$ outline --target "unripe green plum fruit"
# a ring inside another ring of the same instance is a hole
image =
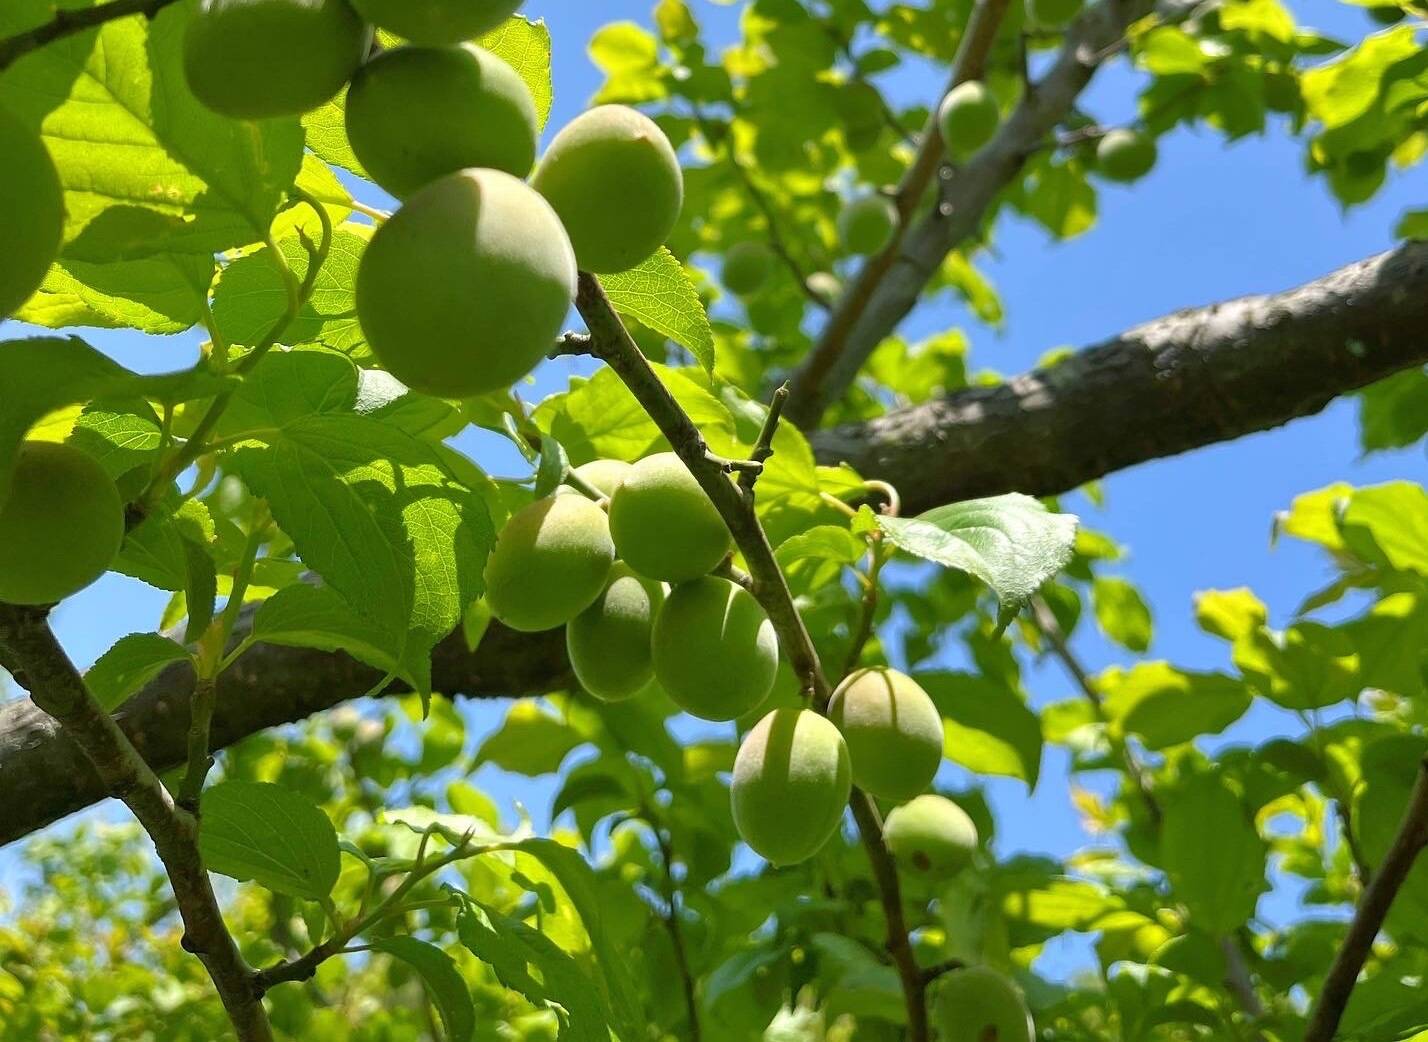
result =
[[[1058,27],[1070,21],[1081,11],[1084,0],[1026,0],[1026,9],[1029,20],[1036,25],[1051,27]]]
[[[622,105],[605,105],[589,110],[565,126],[552,141],[532,180],[533,187],[548,199],[565,224],[582,271],[613,273],[631,269],[655,253],[673,231],[683,205],[683,175],[673,146],[658,125],[638,111]]]
[[[295,115],[317,108],[335,96],[357,69],[367,49],[371,32],[345,0],[204,0],[187,27],[183,45],[185,75],[193,93],[208,109],[236,119],[259,119]]]
[[[648,685],[653,676],[651,644],[653,624],[665,600],[663,584],[639,576],[623,562],[615,562],[604,589],[592,604],[572,620],[567,627],[567,649],[576,677],[589,693],[606,702],[620,701],[633,697]]]
[[[0,320],[12,313],[36,292],[57,255],[61,244],[64,220],[63,193],[57,170],[41,138],[9,113],[0,109],[0,197],[0,300]]]
[[[672,582],[683,582],[708,574],[731,550],[732,537],[717,509],[681,460],[672,452],[655,454],[637,462],[613,495],[610,506],[610,528],[620,557],[645,577]]]
[[[1153,138],[1134,130],[1120,128],[1109,131],[1098,142],[1096,153],[1097,169],[1109,180],[1120,182],[1132,182],[1142,177],[1152,169],[1157,159],[1157,146]]]
[[[581,496],[552,496],[537,501],[516,512],[503,526],[485,568],[486,600],[494,616],[512,629],[527,632],[544,631],[568,623],[593,603],[603,590],[615,556],[604,510]]]
[[[538,131],[536,110],[530,91],[514,69],[490,52],[470,44],[450,47],[405,47],[387,51],[366,63],[355,75],[347,97],[345,118],[349,144],[373,180],[394,196],[402,199],[442,176],[470,167],[494,168],[524,179],[534,163]]]
[[[829,703],[828,717],[842,731],[849,748],[856,785],[877,797],[900,802],[922,793],[933,780],[942,759],[944,731],[941,715],[923,688],[906,675],[889,667],[857,670],[840,684]]]
[[[771,693],[778,666],[778,643],[771,621],[753,595],[728,579],[708,576],[674,587],[656,620],[651,643],[655,677],[674,702],[693,715],[709,721],[730,721],[757,707]]]
[[[507,387],[530,372],[550,351],[574,300],[577,272],[573,253],[558,218],[542,198],[517,179],[500,171],[471,169],[448,175],[420,190],[374,234],[361,261],[356,283],[356,310],[367,342],[386,369],[409,387],[435,396],[461,398]]]
[[[575,475],[608,498],[613,497],[615,492],[632,471],[632,465],[625,461],[610,459],[598,459],[574,468]],[[568,485],[562,485],[557,494],[578,494],[577,490]]]
[[[971,967],[946,974],[937,990],[933,1019],[942,1042],[1032,1042],[1035,1033],[1030,1014],[1020,991],[1014,983],[1001,974],[984,967]]]
[[[524,0],[352,0],[352,4],[367,21],[415,43],[432,46],[451,45],[472,39],[497,27],[521,7]]]
[[[795,864],[815,854],[838,829],[851,791],[851,772],[848,750],[840,733],[827,719],[808,709],[781,708],[768,713],[745,736],[736,755],[731,788],[732,812],[739,835],[757,853],[774,865]]]
[[[973,154],[988,142],[995,135],[1000,119],[1000,111],[994,96],[981,81],[973,80],[956,85],[944,98],[938,112],[939,128],[949,155],[963,157]]]
[[[10,487],[0,506],[0,601],[24,605],[44,605],[58,602],[94,583],[107,571],[120,550],[125,530],[125,507],[115,485],[97,461],[82,451],[61,443],[31,441],[23,444],[16,458]]]
[[[730,292],[740,296],[748,296],[758,291],[767,281],[773,269],[774,259],[772,251],[765,244],[757,242],[741,242],[732,246],[725,255],[721,273],[722,282]]]
[[[901,866],[910,871],[942,875],[959,871],[970,863],[978,844],[977,828],[965,811],[953,801],[937,794],[923,794],[895,808],[886,817],[883,833],[887,846]]]
[[[850,202],[841,213],[838,220],[840,236],[845,247],[851,254],[870,255],[878,253],[886,247],[891,240],[898,222],[897,210],[891,201],[879,195],[869,195]]]

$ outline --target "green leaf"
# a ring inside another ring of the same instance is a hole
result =
[[[40,338],[0,342],[0,386],[6,390],[0,398],[0,505],[7,495],[15,455],[29,430],[48,414],[63,407],[102,398],[134,395],[162,397],[174,402],[207,396],[226,386],[228,382],[198,371],[143,378],[119,365],[78,338]]]
[[[385,953],[403,961],[417,972],[440,1016],[447,1042],[469,1042],[475,1028],[475,1012],[469,989],[451,957],[436,946],[414,938],[401,936],[375,939],[369,943],[372,950]]]
[[[460,622],[465,609],[482,591],[482,568],[495,535],[483,500],[452,479],[433,446],[379,421],[362,415],[319,414],[299,417],[238,447],[230,464],[256,494],[265,498],[284,532],[291,537],[303,561],[383,634],[403,673],[424,695],[430,691],[430,650]]]
[[[1340,521],[1346,543],[1362,559],[1376,563],[1382,563],[1393,569],[1428,576],[1428,491],[1415,482],[1397,481],[1357,490],[1352,495]]]
[[[1334,59],[1306,71],[1301,79],[1301,88],[1309,113],[1329,129],[1345,125],[1369,111],[1378,99],[1385,75],[1391,66],[1418,53],[1419,48],[1414,27],[1406,24],[1367,37],[1360,44]]]
[[[501,726],[481,746],[475,756],[475,765],[490,763],[503,769],[532,777],[556,772],[567,755],[584,741],[584,736],[567,724],[530,701],[518,701],[513,704]]]
[[[254,615],[251,635],[253,639],[264,643],[329,651],[342,651],[385,673],[396,673],[400,666],[389,647],[390,639],[379,627],[360,616],[333,590],[304,583],[284,588],[263,602]]]
[[[86,684],[105,709],[112,711],[174,663],[193,660],[187,650],[175,641],[156,633],[136,633],[123,637],[101,656],[85,675]]]
[[[1128,669],[1113,667],[1096,678],[1095,685],[1102,695],[1108,720],[1117,736],[1133,734],[1139,737],[1148,749],[1159,750],[1188,742],[1203,735],[1220,733],[1246,713],[1252,702],[1251,694],[1243,682],[1219,674],[1182,671],[1164,662],[1145,662]]]
[[[203,793],[199,842],[204,864],[210,870],[243,881],[251,880],[277,893],[319,901],[328,897],[339,876],[340,862],[337,834],[326,814],[303,796],[278,784],[232,780],[219,783]]]
[[[1094,608],[1098,624],[1107,637],[1131,651],[1145,652],[1151,643],[1153,628],[1150,611],[1140,593],[1133,584],[1123,578],[1098,576],[1094,581],[1092,591]]]
[[[1038,500],[1016,493],[985,499],[967,501],[936,508],[910,520],[879,516],[878,523],[895,545],[906,552],[967,573],[986,583],[996,594],[1005,613],[1017,610],[1048,580],[1068,563],[1073,551],[1078,520],[1074,515],[1050,513]]]
[[[1042,749],[1042,734],[1039,720],[1014,691],[989,679],[961,673],[920,673],[915,677],[932,698],[944,718],[945,756],[975,773],[999,775],[1021,779],[1033,789],[1038,781]]]
[[[1404,371],[1371,386],[1360,393],[1361,445],[1365,453],[1409,446],[1428,436],[1428,371],[1419,368]]]
[[[703,305],[684,267],[667,248],[661,247],[659,251],[635,268],[622,273],[601,276],[600,280],[616,309],[686,348],[706,371],[712,371],[715,360],[713,333]]]
[[[550,32],[543,20],[531,21],[519,16],[509,19],[496,29],[478,38],[477,43],[500,57],[515,70],[530,90],[535,104],[539,127],[545,127],[553,102],[552,61],[552,46]]]
[[[52,266],[38,292],[14,315],[18,320],[50,328],[87,327],[112,329],[129,328],[156,335],[169,335],[183,332],[203,320],[208,289],[216,267],[211,255],[168,253],[102,264],[76,259],[63,260]]]
[[[611,1016],[607,1002],[573,958],[540,931],[463,894],[462,907],[456,924],[461,944],[490,967],[498,980],[540,1009],[553,1009],[561,1022],[561,1042],[609,1042],[611,1035]],[[622,1037],[638,1038],[638,1033]]]
[[[588,46],[588,53],[592,62],[606,74],[607,80],[593,99],[596,104],[616,103],[637,104],[662,98],[666,93],[658,50],[658,40],[643,27],[633,22],[624,21],[606,25],[595,32]]]
[[[41,130],[64,183],[67,218],[64,257],[99,264],[160,254],[187,253],[206,255],[262,240],[301,164],[303,137],[297,119],[251,123],[221,118],[200,104],[186,86],[181,42],[196,5],[175,3],[150,20],[131,17],[108,22],[97,32],[56,41],[9,69],[0,80],[0,103]]]
[[[1265,872],[1268,848],[1258,834],[1239,797],[1220,776],[1211,774],[1193,775],[1178,788],[1162,794],[1161,859],[1170,878],[1176,898],[1188,907],[1192,921],[1212,934],[1227,935],[1243,926],[1254,914],[1260,892],[1266,891]]]

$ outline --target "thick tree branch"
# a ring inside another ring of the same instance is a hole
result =
[[[22,56],[56,40],[99,26],[107,22],[134,15],[151,18],[176,0],[110,0],[92,7],[57,11],[51,20],[35,28],[0,40],[0,73]]]
[[[6,666],[22,678],[35,704],[51,716],[89,759],[107,791],[127,805],[150,836],[171,883],[185,931],[182,945],[204,963],[241,1042],[271,1042],[273,1035],[258,993],[253,989],[250,972],[226,926],[198,849],[198,819],[176,805],[166,788],[92,694],[48,626],[48,610],[0,605],[0,654]]]
[[[1035,370],[996,386],[970,388],[863,423],[815,433],[811,439],[820,462],[847,462],[865,476],[888,480],[904,494],[907,515],[952,501],[1011,491],[1043,496],[1064,492],[1120,469],[1265,430],[1320,411],[1336,397],[1428,360],[1428,243],[1410,243],[1287,292],[1187,310],[1154,320],[1075,354],[1054,367]]]
[[[1090,348],[1052,369],[1033,372],[996,387],[970,389],[862,424],[812,434],[819,463],[849,462],[865,476],[883,479],[902,491],[906,515],[951,501],[1013,490],[1057,494],[1127,466],[1265,430],[1320,410],[1336,396],[1428,360],[1428,244],[1409,244],[1289,292],[1177,313]],[[220,680],[211,747],[218,750],[259,731],[301,719],[368,692],[381,676],[341,654],[259,645],[246,652]],[[79,749],[25,699],[0,705],[0,844],[8,843],[103,798],[106,791]],[[570,677],[561,634],[520,635],[494,624],[473,655],[457,634],[437,646],[434,687],[454,697],[521,696],[559,689]],[[173,667],[117,712],[118,724],[157,771],[183,763],[193,674],[188,667]]]
[[[1330,968],[1310,1016],[1303,1042],[1333,1042],[1343,1013],[1378,934],[1398,892],[1417,859],[1428,844],[1428,760],[1421,764],[1401,825],[1393,843],[1362,896],[1353,920]]]

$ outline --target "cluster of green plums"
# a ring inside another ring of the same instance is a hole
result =
[[[485,569],[486,599],[494,617],[518,631],[541,631],[566,626],[567,650],[577,679],[594,697],[611,703],[631,699],[657,684],[682,710],[708,721],[733,721],[757,711],[773,692],[780,657],[772,622],[751,592],[717,571],[733,551],[732,536],[710,498],[677,455],[666,451],[629,463],[604,459],[576,468],[574,481],[599,501],[568,486],[517,511],[504,525]],[[732,793],[734,822],[750,847],[774,864],[792,864],[814,855],[838,828],[853,785],[897,805],[889,816],[884,837],[896,857],[914,871],[948,873],[967,865],[977,845],[976,829],[964,811],[945,798],[924,794],[942,763],[943,720],[931,698],[913,679],[892,668],[858,670],[839,685],[823,715],[808,709],[778,708],[766,714],[746,735],[735,758]]]
[[[513,15],[520,0],[206,0],[185,36],[186,69],[193,92],[214,111],[236,118],[252,119],[304,112],[325,103],[346,86],[345,124],[352,151],[371,179],[403,204],[375,233],[360,263],[356,285],[357,314],[368,344],[386,369],[411,388],[440,397],[463,398],[508,387],[528,374],[548,354],[576,298],[578,270],[607,274],[631,269],[655,253],[672,231],[683,205],[684,182],[674,148],[653,120],[626,106],[606,105],[588,111],[559,131],[535,171],[539,122],[535,102],[520,75],[497,56],[468,41]],[[372,54],[370,23],[409,42]]]

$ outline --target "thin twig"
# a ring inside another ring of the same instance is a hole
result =
[[[1354,917],[1329,970],[1310,1016],[1303,1042],[1332,1042],[1346,1006],[1385,919],[1409,872],[1428,842],[1428,759],[1420,764],[1416,781],[1396,837],[1361,898]]]
[[[690,1042],[701,1042],[702,1030],[694,978],[689,964],[683,929],[680,920],[678,889],[674,877],[674,854],[669,838],[661,828],[652,808],[646,806],[642,811],[642,815],[653,833],[660,853],[663,872],[662,888],[666,914],[662,917],[670,937],[685,1002],[688,1025],[687,1036]]]
[[[99,26],[107,22],[134,15],[151,18],[176,0],[111,0],[93,7],[57,11],[51,20],[37,27],[4,39],[0,39],[0,73],[6,69],[22,56],[59,39]]]
[[[272,1032],[258,994],[252,988],[250,972],[226,926],[199,852],[197,819],[175,804],[169,792],[107,711],[100,705],[54,635],[48,623],[48,609],[0,605],[0,649],[5,665],[27,688],[35,705],[55,719],[93,764],[109,793],[127,805],[151,838],[170,881],[184,926],[183,947],[203,962],[241,1042],[272,1042]]]
[[[784,383],[774,393],[758,439],[750,456],[751,461],[762,466],[773,454],[773,442],[789,392],[788,384]],[[758,472],[747,470],[740,475],[739,486],[747,494],[752,494],[762,469]]]

